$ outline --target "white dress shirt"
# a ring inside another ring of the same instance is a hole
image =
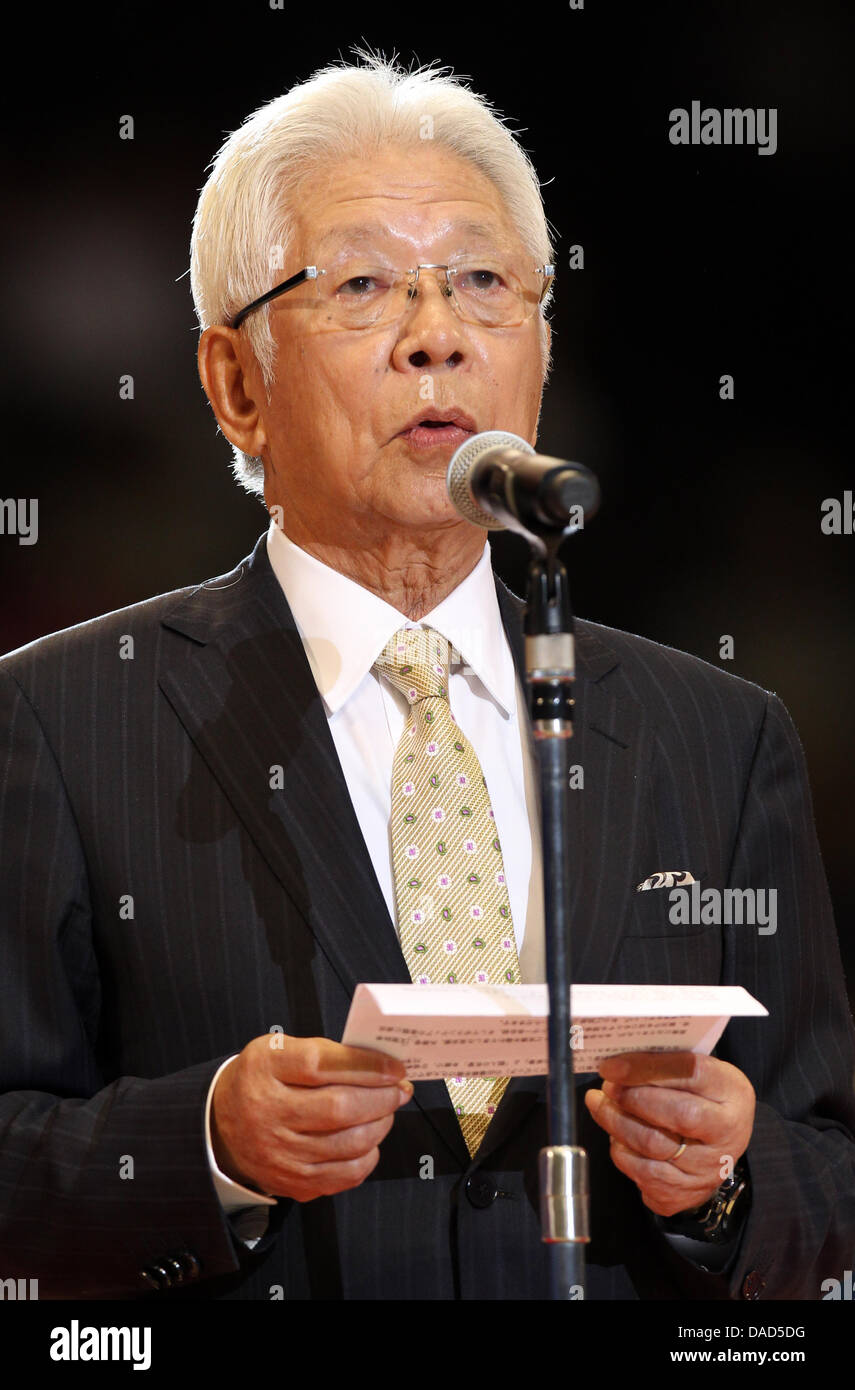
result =
[[[453,650],[447,693],[452,713],[478,756],[488,786],[500,840],[523,982],[543,982],[545,971],[541,851],[534,754],[523,694],[501,617],[487,541],[475,569],[429,614],[416,624],[378,596],[300,549],[271,521],[267,541],[269,559],[291,609],[324,706],[353,807],[393,923],[397,924],[390,833],[392,773],[395,750],[407,723],[408,705],[405,695],[371,668],[392,635],[402,627],[431,627],[447,638]],[[237,1235],[253,1245],[267,1226],[265,1209],[276,1201],[230,1180],[216,1166],[210,1136],[210,1106],[215,1084],[228,1059],[211,1080],[205,1116],[208,1157],[216,1191]]]

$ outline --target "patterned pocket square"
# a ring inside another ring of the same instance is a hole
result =
[[[636,886],[636,891],[640,892],[663,888],[672,888],[676,886],[696,882],[693,876],[689,870],[680,870],[676,871],[662,871],[655,873]]]

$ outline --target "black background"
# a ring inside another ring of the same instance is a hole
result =
[[[807,753],[817,818],[851,990],[855,997],[855,898],[853,574],[854,537],[822,534],[820,504],[854,486],[849,433],[850,312],[845,302],[852,235],[848,203],[853,19],[844,3],[720,3],[540,5],[372,6],[338,10],[250,2],[32,9],[7,56],[7,208],[3,222],[6,434],[1,495],[39,498],[38,545],[0,534],[0,652],[107,610],[222,572],[247,553],[268,520],[259,501],[238,490],[195,370],[196,329],[188,276],[190,224],[206,167],[225,136],[253,110],[362,42],[403,59],[449,63],[512,120],[538,169],[558,247],[553,370],[542,417],[540,449],[582,461],[599,473],[604,497],[600,516],[566,548],[575,607],[581,615],[699,655],[780,694],[796,721]],[[712,107],[778,108],[778,151],[670,145],[668,114],[696,99]],[[504,574],[520,592],[524,554],[511,537],[494,545]],[[135,400],[119,400],[119,376],[134,375]],[[568,269],[568,249],[583,244],[585,270]],[[719,399],[719,377],[734,376],[734,400]],[[134,141],[119,139],[120,117],[134,116]],[[718,657],[723,634],[734,637],[734,660]]]

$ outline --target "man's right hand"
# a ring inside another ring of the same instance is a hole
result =
[[[353,1048],[322,1038],[297,1038],[275,1033],[254,1038],[222,1072],[215,1087],[211,1110],[211,1137],[217,1165],[230,1179],[269,1194],[304,1202],[359,1186],[379,1161],[379,1145],[391,1128],[396,1110],[410,1099],[414,1090],[402,1063],[377,1051]]]

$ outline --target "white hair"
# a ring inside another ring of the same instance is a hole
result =
[[[360,49],[353,50],[365,65],[332,64],[255,111],[227,138],[213,160],[196,209],[191,240],[191,286],[200,328],[228,323],[239,310],[284,278],[293,230],[292,214],[301,181],[326,164],[358,153],[367,159],[380,147],[392,144],[413,146],[426,137],[474,164],[497,188],[525,247],[539,264],[552,261],[553,251],[536,170],[517,138],[485,98],[470,91],[449,69],[430,65],[407,71],[392,59]],[[269,305],[251,313],[242,326],[259,366],[269,402],[275,378],[275,345],[269,324]],[[263,462],[234,447],[233,474],[247,491],[263,496]],[[549,301],[548,292],[541,307],[541,343],[545,381],[550,357],[543,312]]]

